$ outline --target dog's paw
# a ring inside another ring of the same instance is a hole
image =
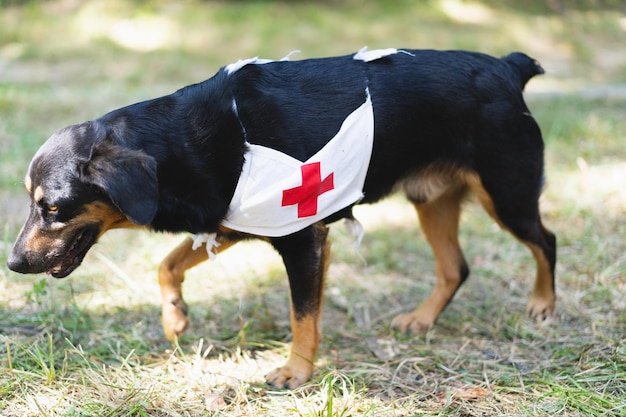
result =
[[[162,311],[162,324],[165,335],[168,340],[173,341],[178,337],[179,337],[186,331],[190,324],[190,322],[187,316],[188,310],[187,306],[182,299],[178,299],[177,301],[163,304]]]
[[[266,381],[268,384],[278,388],[284,388],[293,389],[300,386],[309,380],[312,374],[312,369],[307,367],[307,369],[298,369],[287,365],[283,367],[278,368],[271,372],[266,377]]]
[[[401,314],[397,316],[393,319],[391,323],[391,327],[395,329],[405,333],[416,334],[425,334],[434,323],[430,321],[420,320],[420,317],[414,313],[408,314]]]
[[[534,320],[545,320],[552,316],[554,312],[556,303],[555,297],[552,295],[545,296],[533,295],[529,301],[527,308],[527,313],[528,317]]]

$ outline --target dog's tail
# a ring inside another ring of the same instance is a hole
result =
[[[500,59],[516,70],[519,76],[520,84],[521,88],[523,89],[528,81],[534,76],[545,73],[545,71],[538,61],[521,52],[514,52]]]

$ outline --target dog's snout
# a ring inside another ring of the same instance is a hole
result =
[[[14,247],[9,255],[7,261],[7,265],[9,269],[15,272],[22,273],[28,273],[31,268],[29,262],[27,258],[23,252]]]
[[[6,264],[9,269],[15,272],[26,274],[31,273],[35,273],[42,272],[36,269],[34,260],[37,259],[37,255],[31,251],[29,249],[26,245],[24,239],[24,231],[22,231],[16,240],[8,256]]]

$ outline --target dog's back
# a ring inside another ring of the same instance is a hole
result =
[[[375,201],[389,192],[398,179],[433,163],[463,165],[473,170],[473,154],[477,148],[497,139],[491,130],[505,131],[528,121],[519,119],[528,111],[521,93],[526,82],[534,73],[524,54],[512,54],[502,60],[472,51],[401,50],[368,62],[355,59],[355,55],[288,62],[279,61],[258,65],[246,65],[224,78],[224,82],[233,86],[237,111],[250,143],[268,146],[302,160],[316,152],[336,133],[346,116],[364,101],[366,94],[371,94],[375,121],[374,146],[394,150],[393,158],[382,152],[374,152],[366,185],[364,202]]]

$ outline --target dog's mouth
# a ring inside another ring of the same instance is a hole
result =
[[[56,278],[64,278],[73,272],[81,263],[88,251],[97,239],[97,232],[96,228],[88,228],[80,231],[74,238],[66,252],[54,266],[46,272]]]

